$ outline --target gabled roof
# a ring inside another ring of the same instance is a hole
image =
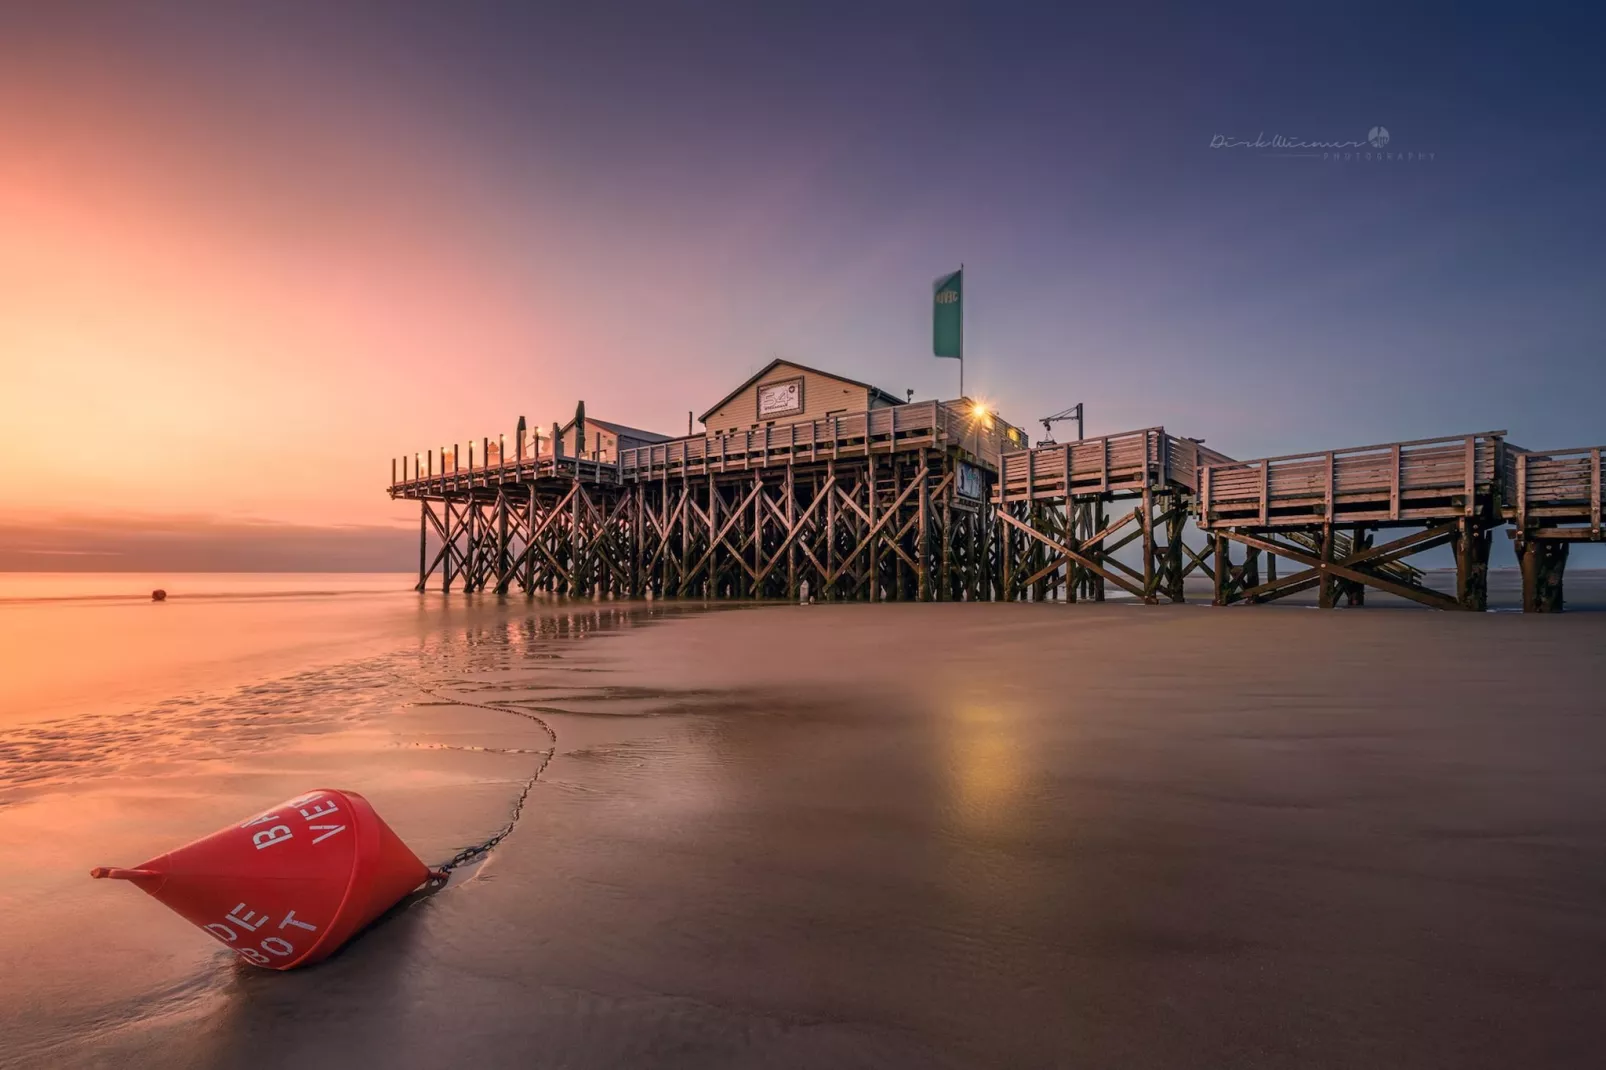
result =
[[[669,441],[673,437],[654,432],[639,429],[588,416],[586,420],[587,427],[598,427],[618,435],[652,443]],[[560,434],[567,432],[574,426],[575,421],[572,419],[560,428]]]
[[[707,417],[729,402],[743,391],[777,367],[782,365],[868,389],[873,399],[877,397],[891,404],[903,404],[905,399],[867,383],[851,379],[838,374],[799,364],[795,361],[775,359],[733,390],[699,417],[699,422],[706,422]]]

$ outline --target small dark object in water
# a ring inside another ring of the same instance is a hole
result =
[[[157,589],[152,591],[151,597],[152,601],[157,602],[165,601],[167,597],[167,592],[163,589]]]

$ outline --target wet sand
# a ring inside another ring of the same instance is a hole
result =
[[[518,602],[491,606],[407,647],[245,693],[145,714],[84,768],[48,769],[0,797],[0,848],[29,871],[0,898],[0,950],[30,967],[0,981],[0,1037],[14,1065],[99,1066],[1114,1066],[1596,1066],[1606,994],[1606,730],[1602,720],[1606,618],[1134,606],[784,606],[660,614],[628,607],[587,608],[534,620]],[[554,750],[508,839],[450,888],[391,918],[320,967],[282,976],[251,970],[134,891],[78,877],[92,863],[128,863],[318,781],[363,790],[429,862],[496,830],[547,748]],[[184,745],[140,749],[174,723],[195,724]]]

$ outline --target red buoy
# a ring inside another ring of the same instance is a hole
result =
[[[437,874],[428,869],[380,818],[364,797],[354,792],[320,788],[130,869],[96,867],[91,877],[129,880],[256,966],[282,970],[320,961],[406,895]]]
[[[163,589],[156,589],[151,593],[152,600],[158,602],[165,601],[167,597],[167,592]]]

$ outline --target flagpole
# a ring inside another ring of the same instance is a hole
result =
[[[959,396],[964,399],[965,395],[963,384],[964,317],[964,284],[963,275],[964,265],[961,261],[960,273],[961,279],[960,326],[959,367]]]

